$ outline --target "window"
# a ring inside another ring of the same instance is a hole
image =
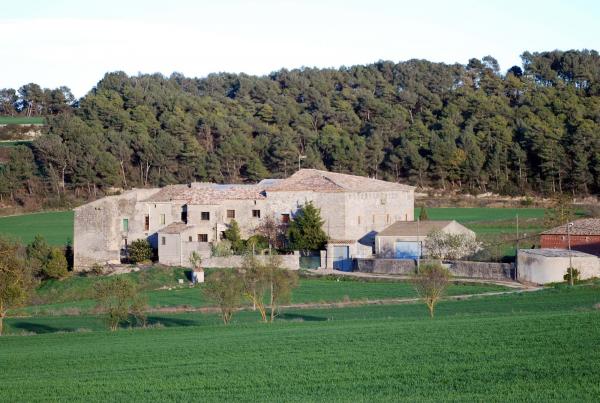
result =
[[[388,223],[389,225],[390,221],[390,216],[388,213],[386,216],[386,223]]]
[[[219,238],[221,240],[225,239],[225,231],[220,231]]]
[[[201,220],[206,221],[210,220],[210,212],[201,212]]]
[[[187,224],[188,219],[188,215],[187,211],[183,210],[181,213],[181,220],[182,222]]]
[[[164,237],[161,237],[161,245],[166,245],[166,237],[162,236]]]
[[[358,215],[357,220],[358,225],[362,224],[361,223],[361,217],[359,216]]]
[[[165,225],[166,221],[166,217],[165,214],[160,214],[160,225]]]
[[[199,234],[197,235],[198,239],[198,242],[208,242],[208,234]]]
[[[290,221],[290,214],[286,213],[282,214],[281,215],[281,222],[285,223],[289,223]]]
[[[144,226],[144,230],[146,231],[150,230],[149,229],[150,218],[149,215],[146,215],[145,217]]]
[[[193,241],[193,237],[191,236],[189,236],[188,239],[189,242],[192,242]]]
[[[227,210],[227,218],[232,219],[236,218],[235,217],[235,210]]]
[[[259,218],[261,217],[260,210],[252,210],[252,217],[255,218]]]
[[[123,231],[126,232],[129,230],[129,220],[126,218],[125,217],[122,221],[122,223]]]

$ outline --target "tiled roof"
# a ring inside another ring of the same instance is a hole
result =
[[[570,235],[600,235],[600,218],[587,218],[573,221],[573,224],[569,230]],[[543,235],[567,235],[567,224],[565,224],[540,233]]]
[[[201,205],[218,204],[224,200],[238,200],[247,199],[252,200],[265,198],[264,190],[264,186],[252,185],[222,185],[210,183],[194,183],[190,185],[170,185],[163,188],[157,193],[145,200],[147,202],[165,202],[176,201],[189,204],[197,204]]]
[[[266,190],[267,192],[282,191],[304,191],[327,192],[368,192],[391,191],[405,191],[414,189],[414,187],[397,183],[389,182],[360,176],[337,173],[312,169],[301,169],[288,178],[278,182]]]
[[[394,223],[378,233],[377,236],[425,236],[435,230],[442,230],[453,222],[448,220],[432,221],[428,220],[426,221],[398,221]]]
[[[174,222],[164,227],[158,231],[159,233],[170,234],[179,234],[184,231],[188,228],[188,225],[182,222]]]

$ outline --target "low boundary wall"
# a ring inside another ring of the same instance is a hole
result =
[[[475,278],[497,280],[516,280],[515,265],[511,263],[479,262],[466,261],[451,261],[443,263],[454,277]],[[416,273],[416,260],[408,259],[363,258],[355,258],[353,267],[354,271],[366,273],[383,274],[387,274],[410,275]],[[420,262],[421,265],[434,262],[435,261],[422,259]]]
[[[234,256],[216,257],[207,258],[202,260],[202,266],[206,268],[237,268],[242,267],[244,256],[235,255]],[[300,268],[299,259],[300,258],[299,254],[295,254],[291,255],[279,255],[282,262],[282,267],[291,270],[297,270]],[[263,255],[257,255],[256,258],[260,261],[265,261],[269,256]]]

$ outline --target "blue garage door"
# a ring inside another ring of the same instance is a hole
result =
[[[349,258],[349,246],[333,246],[333,268],[337,270],[344,271],[351,271],[351,261]]]
[[[421,253],[420,242],[397,241],[395,244],[395,257],[398,259],[415,259],[420,258]]]

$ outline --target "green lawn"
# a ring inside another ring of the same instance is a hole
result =
[[[21,125],[42,125],[46,122],[43,117],[22,117],[18,116],[14,117],[10,116],[0,116],[0,125],[6,125],[10,124]]]
[[[43,235],[50,244],[58,246],[64,246],[68,241],[72,241],[73,237],[73,227],[74,213],[71,211],[64,211],[60,212],[49,212],[29,214],[5,217],[0,217],[0,234],[8,235],[26,243],[30,242],[37,234]]]
[[[67,401],[216,400],[278,401],[596,401],[600,393],[600,347],[600,310],[592,308],[600,301],[600,289],[597,285],[569,289],[564,287],[537,292],[440,303],[435,320],[429,320],[423,304],[372,306],[338,309],[287,310],[274,325],[257,324],[257,314],[252,312],[237,313],[231,326],[220,325],[217,315],[209,314],[154,315],[150,320],[163,328],[123,330],[112,333],[101,330],[102,318],[91,316],[39,318],[14,318],[6,321],[9,332],[80,332],[0,338],[0,386],[3,401],[63,400]]]

